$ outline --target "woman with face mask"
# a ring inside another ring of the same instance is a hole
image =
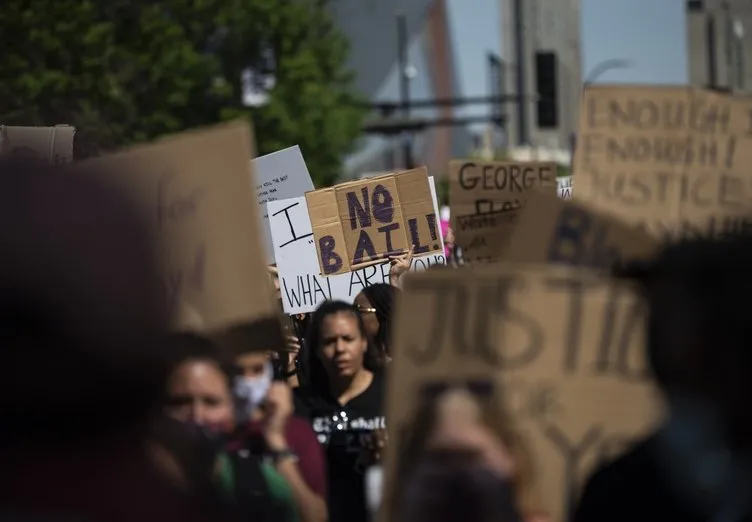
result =
[[[234,445],[241,450],[263,458],[289,483],[303,522],[325,522],[328,517],[326,502],[326,485],[323,452],[310,425],[306,420],[293,415],[293,396],[291,388],[284,382],[274,380],[274,372],[270,354],[266,352],[244,352],[234,358],[235,374],[233,387],[238,410],[237,414],[242,424]]]
[[[272,464],[253,457],[246,452],[228,447],[228,442],[236,427],[235,406],[232,395],[230,374],[217,355],[214,345],[209,340],[194,334],[179,334],[170,347],[176,354],[166,387],[165,415],[175,423],[170,437],[155,437],[153,450],[156,462],[173,482],[191,491],[205,491],[207,487],[214,488],[227,505],[238,511],[241,517],[252,517],[256,520],[281,520],[295,522],[299,521],[295,499],[290,485]],[[180,439],[194,441],[189,445],[173,443]],[[180,436],[175,435],[176,430],[184,434]]]
[[[301,400],[301,405],[311,422],[320,442],[326,447],[329,484],[329,509],[331,522],[362,522],[369,519],[365,494],[365,477],[367,470],[377,462],[386,441],[381,436],[384,431],[384,373],[379,365],[377,351],[370,341],[362,318],[352,305],[339,301],[327,301],[314,312],[306,341],[308,360],[306,366],[308,373],[301,386],[295,390]]]

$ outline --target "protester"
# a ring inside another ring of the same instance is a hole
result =
[[[188,426],[200,427],[213,447],[207,458],[212,464],[203,467],[209,471],[216,486],[232,505],[236,505],[243,517],[263,515],[268,518],[278,518],[287,522],[298,521],[297,509],[290,485],[272,466],[241,451],[227,449],[226,444],[236,427],[235,408],[232,397],[230,375],[217,353],[216,349],[208,339],[194,334],[182,334],[173,341],[172,347],[175,352],[175,364],[166,386],[166,412],[169,417]]]
[[[293,415],[293,395],[290,387],[282,382],[275,382],[270,354],[263,352],[248,351],[237,354],[234,358],[236,373],[234,380],[234,389],[239,408],[238,417],[243,423],[235,438],[233,447],[249,451],[253,455],[261,456],[273,463],[277,472],[285,478],[291,487],[303,522],[323,522],[327,520],[325,467],[323,453],[309,422]]]
[[[496,435],[483,423],[480,410],[475,400],[466,390],[457,389],[444,392],[435,405],[435,420],[424,450],[417,458],[414,465],[401,480],[402,487],[397,496],[392,520],[403,522],[463,522],[467,520],[495,522],[521,522],[522,518],[518,511],[511,480],[514,473],[514,460]]]
[[[390,326],[392,315],[394,297],[400,290],[392,285],[378,283],[366,287],[357,295],[354,301],[355,308],[362,316],[366,331],[374,342],[379,354],[380,359],[385,363],[391,359],[391,352],[390,348],[391,334]]]
[[[309,348],[308,375],[304,385],[295,390],[302,403],[303,412],[311,421],[320,443],[325,444],[329,474],[328,492],[329,518],[330,522],[347,522],[368,520],[365,496],[364,471],[375,462],[380,445],[373,443],[375,432],[384,429],[384,376],[377,359],[377,349],[370,343],[362,318],[351,305],[340,301],[328,301],[321,305],[313,315],[306,343]]]
[[[453,231],[450,224],[449,220],[442,219],[440,222],[442,236],[444,244],[444,254],[448,264],[452,263],[453,252],[454,254],[455,239]]]
[[[86,520],[94,522],[162,522],[168,520],[195,522],[218,519],[218,514],[208,513],[193,499],[173,487],[154,469],[152,457],[146,449],[152,411],[158,406],[168,365],[167,349],[162,343],[169,319],[158,281],[158,270],[148,231],[124,198],[98,182],[113,173],[97,172],[98,176],[84,176],[75,170],[53,170],[1,161],[0,166],[0,329],[5,356],[0,387],[0,517],[31,520]]]
[[[752,516],[752,459],[752,422],[748,399],[752,394],[752,325],[745,302],[752,293],[752,237],[745,235],[737,238],[687,240],[667,247],[652,262],[619,270],[619,275],[637,283],[645,296],[648,308],[646,344],[648,360],[669,407],[668,420],[659,430],[613,462],[602,467],[588,481],[574,518],[575,522],[614,521],[662,521],[749,520]]]

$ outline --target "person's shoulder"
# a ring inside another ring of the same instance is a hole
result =
[[[372,372],[373,378],[370,389],[382,395],[386,387],[386,368],[380,368]]]
[[[320,411],[328,409],[326,400],[319,395],[309,386],[300,386],[293,389],[293,403],[295,416],[306,419],[310,419]]]
[[[656,483],[657,479],[657,470],[652,454],[655,441],[654,436],[638,442],[622,455],[598,468],[587,480],[574,517],[574,522],[589,522],[603,519],[616,516],[618,520],[625,520],[632,516],[631,506],[645,506],[645,495],[652,496],[657,493]]]

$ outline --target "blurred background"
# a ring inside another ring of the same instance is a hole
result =
[[[742,0],[216,0],[190,3],[178,1],[5,0],[0,15],[0,31],[4,41],[0,83],[0,122],[9,125],[49,125],[65,123],[78,127],[76,154],[84,157],[188,128],[248,115],[255,124],[260,155],[299,143],[315,183],[321,187],[340,180],[424,163],[437,178],[445,178],[448,159],[476,155],[501,158],[555,160],[567,174],[576,137],[578,98],[583,84],[603,82],[694,85],[744,91],[751,84],[752,67],[748,67],[752,5]]]

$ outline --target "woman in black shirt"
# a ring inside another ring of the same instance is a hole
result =
[[[365,500],[364,471],[372,462],[373,439],[384,430],[384,377],[377,363],[377,353],[369,339],[361,317],[352,305],[339,301],[331,301],[321,305],[313,315],[306,343],[310,349],[306,383],[296,390],[302,409],[301,413],[309,418],[320,442],[326,447],[329,473],[329,522],[361,522],[369,519]]]

